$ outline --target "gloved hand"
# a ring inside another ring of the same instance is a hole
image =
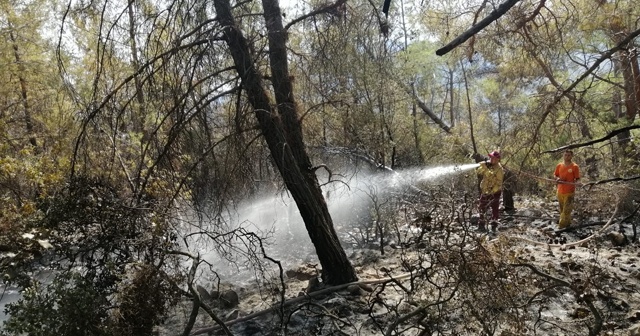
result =
[[[489,159],[483,155],[482,155],[478,153],[473,153],[471,156],[471,158],[475,160],[475,163],[479,163],[484,161],[485,162],[489,161]]]

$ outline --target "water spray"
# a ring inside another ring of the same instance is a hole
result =
[[[461,172],[466,171],[479,167],[481,165],[478,163],[473,163],[471,164],[459,165],[445,166],[423,169],[418,172],[417,180],[419,181],[430,180],[447,175],[453,174]]]
[[[474,169],[479,167],[480,163],[473,163],[469,164],[459,165],[457,164],[453,165],[422,168],[410,170],[398,171],[390,183],[392,187],[400,187],[416,183],[429,181],[444,177],[444,176],[451,175]]]

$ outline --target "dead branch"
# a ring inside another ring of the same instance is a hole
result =
[[[407,279],[417,274],[407,273],[409,274],[403,274],[396,277],[390,277],[382,279],[363,281],[355,282],[329,287],[284,301],[279,304],[243,317],[228,321],[224,324],[228,327],[235,324],[253,319],[259,316],[262,316],[279,308],[281,309],[296,303],[311,299],[314,297],[332,293],[346,288],[352,285],[375,285]],[[192,333],[191,335],[199,335],[220,330],[220,326],[216,326],[212,327],[208,327],[200,329]]]
[[[524,27],[526,23],[530,22],[534,20],[536,16],[540,14],[541,9],[545,7],[546,1],[547,0],[542,0],[530,15],[528,16],[519,23],[518,26],[520,28]]]
[[[554,106],[565,96],[569,93],[581,82],[597,69],[601,63],[610,58],[618,51],[627,48],[629,43],[631,43],[640,33],[640,28],[630,34],[613,48],[604,53],[601,57],[594,62],[590,68],[586,71],[566,89],[557,94],[553,101],[547,105],[539,121],[533,134],[533,138],[531,142],[531,146],[526,154],[523,158],[521,166],[523,166],[537,141],[540,134],[540,130],[546,119],[551,112]]]
[[[450,301],[458,292],[461,282],[459,281],[455,283],[455,288],[451,292],[448,297],[445,298],[424,306],[421,306],[410,312],[402,316],[392,323],[388,327],[385,333],[385,336],[391,336],[393,332],[397,327],[399,325],[416,316],[425,314],[428,308],[442,304],[442,303]]]
[[[192,260],[192,264],[191,269],[188,275],[188,280],[187,284],[190,292],[193,298],[193,305],[192,309],[187,325],[186,325],[182,335],[184,336],[188,336],[192,329],[197,317],[200,308],[203,308],[218,325],[218,328],[222,329],[226,335],[233,335],[226,324],[218,317],[208,305],[203,302],[197,290],[193,285],[193,284],[198,266],[200,264],[200,260],[199,256],[194,257]]]
[[[472,144],[473,150],[473,154],[477,154],[478,152],[474,134],[474,125],[472,115],[471,101],[469,92],[469,88],[468,83],[466,71],[464,67],[464,62],[460,61],[461,68],[463,76],[465,86],[466,96],[468,111],[469,124],[470,132],[470,140]],[[483,1],[483,6],[485,4]]]
[[[583,228],[593,226],[600,225],[604,223],[599,221],[595,222],[578,226],[572,226],[559,230],[555,231],[559,233],[572,231]],[[631,214],[619,221],[619,223],[623,223],[632,219],[640,209],[639,205]]]
[[[499,18],[503,15],[520,0],[507,0],[507,1],[499,5],[498,8],[493,11],[486,17],[478,23],[460,35],[445,46],[441,48],[436,51],[436,55],[441,56],[446,54],[479,32],[491,23]]]
[[[530,264],[510,264],[510,266],[517,267],[525,267],[531,270],[535,274],[547,279],[551,280],[562,286],[566,287],[573,291],[576,295],[576,297],[579,297],[581,293],[575,288],[569,282],[546,273],[540,270],[534,266]],[[592,299],[585,298],[584,302],[585,302],[590,310],[594,317],[594,327],[589,329],[589,335],[592,336],[599,335],[602,328],[603,324],[602,316],[599,311],[595,306]]]
[[[411,87],[407,85],[398,78],[393,76],[396,82],[406,93],[410,95],[424,113],[438,125],[443,130],[448,133],[451,133],[451,127],[448,125],[434,113],[420,97],[416,93]]]
[[[480,6],[476,12],[475,12],[473,21],[472,26],[477,24],[478,19],[483,10],[485,9],[488,2],[488,0],[483,0],[482,4]],[[473,35],[470,40],[467,55],[469,62],[473,62],[473,56],[475,41],[475,35]],[[465,77],[465,85],[466,83],[466,74],[464,74],[464,67],[463,69],[463,73]]]
[[[621,133],[631,130],[640,128],[640,125],[631,125],[629,126],[614,130],[603,137],[586,142],[569,145],[564,146],[550,150],[544,151],[541,153],[555,153],[570,149],[579,148],[605,141]]]
[[[293,20],[287,24],[284,28],[286,32],[291,26],[308,18],[320,14],[329,12],[345,4],[347,0],[339,0],[332,4],[327,4],[319,8],[299,17]]]
[[[511,239],[518,239],[529,243],[534,245],[545,246],[550,249],[552,247],[563,247],[578,246],[585,243],[598,236],[602,233],[610,226],[614,223],[614,219],[618,212],[620,207],[619,197],[616,194],[616,207],[612,215],[605,225],[601,229],[594,233],[590,236],[578,241],[572,243],[566,244],[550,244],[541,242],[518,236],[505,236],[506,238]]]
[[[608,179],[596,181],[597,182],[588,183],[584,183],[584,185],[590,185],[590,186],[607,183],[611,182],[624,181],[629,181],[633,180],[640,179],[640,174],[639,176],[625,177],[616,177]]]

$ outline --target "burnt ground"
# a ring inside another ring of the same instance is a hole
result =
[[[396,208],[392,229],[388,230],[384,248],[380,249],[373,234],[364,241],[365,233],[362,227],[337,227],[346,244],[349,256],[359,275],[360,283],[335,287],[324,286],[317,278],[319,265],[312,259],[291,252],[283,257],[284,277],[280,277],[277,268],[265,273],[258,281],[249,278],[215,285],[202,282],[202,286],[215,294],[207,303],[234,335],[577,335],[640,335],[640,245],[634,233],[639,217],[628,211],[624,214],[605,201],[585,203],[577,209],[573,225],[567,230],[556,232],[557,204],[554,200],[518,197],[516,201],[517,210],[509,214],[503,212],[499,230],[494,233],[479,232],[470,221],[471,209],[456,211],[433,211],[434,206],[410,201]],[[181,304],[158,330],[159,335],[182,335],[192,302]],[[190,334],[223,334],[209,315],[202,309]],[[229,290],[237,294],[237,304],[216,298],[218,293]],[[382,216],[373,216],[366,221],[375,225]]]

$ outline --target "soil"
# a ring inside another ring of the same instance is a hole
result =
[[[517,210],[503,214],[497,232],[480,232],[469,220],[459,217],[446,221],[434,214],[426,217],[415,212],[403,216],[409,220],[400,222],[383,249],[373,243],[369,246],[348,247],[350,258],[358,273],[361,282],[337,287],[324,286],[317,278],[319,265],[312,260],[298,255],[291,262],[283,262],[285,276],[280,278],[276,269],[266,281],[236,281],[223,286],[238,293],[239,302],[231,307],[216,299],[207,303],[234,335],[552,335],[640,335],[640,246],[635,230],[639,216],[622,217],[609,210],[578,209],[571,228],[556,231],[557,205],[553,200],[518,199],[516,203]],[[191,309],[191,302],[183,302],[158,330],[158,335],[182,335]],[[202,310],[190,334],[223,334],[216,323]],[[360,236],[352,232],[343,237]]]

